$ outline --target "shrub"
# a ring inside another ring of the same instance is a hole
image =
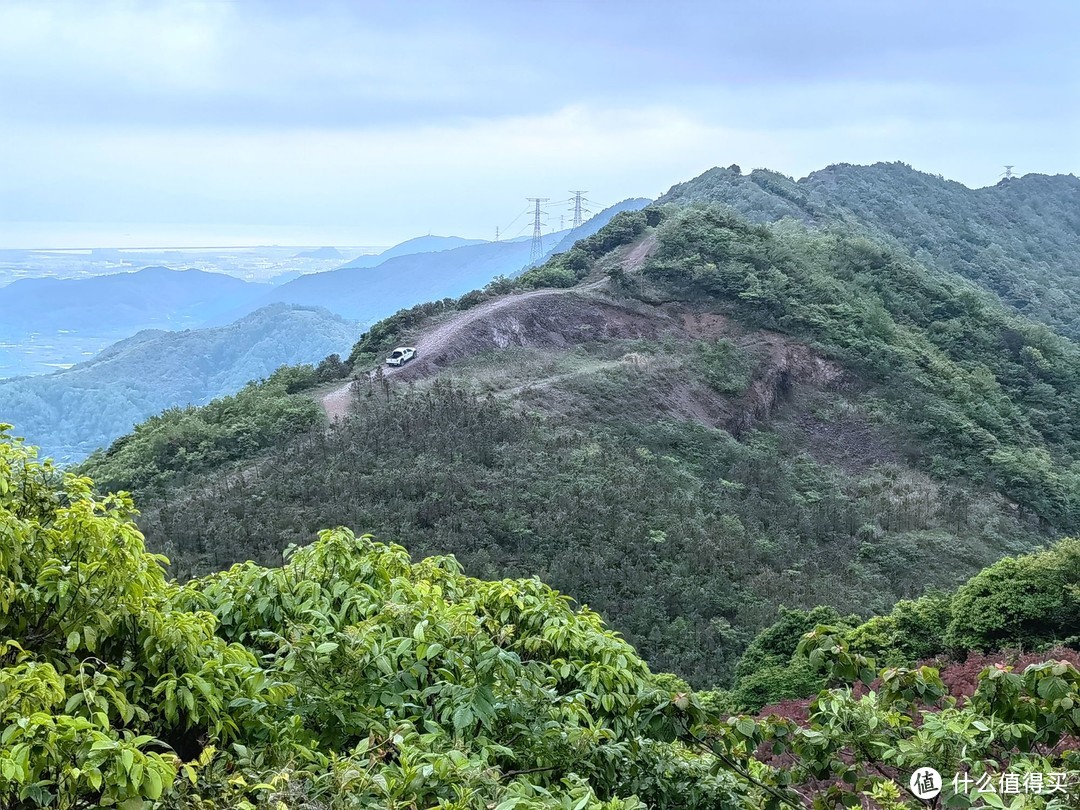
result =
[[[1002,560],[980,572],[958,590],[952,602],[952,618],[945,637],[946,644],[954,649],[985,651],[1010,647],[1029,650],[1068,640],[1074,644],[1080,633],[1080,538],[1065,538],[1047,551]]]
[[[889,614],[872,618],[849,632],[846,639],[852,650],[874,658],[883,664],[894,666],[908,666],[917,661],[941,654],[945,650],[944,637],[951,618],[951,595],[941,592],[932,592],[916,600],[900,600]]]

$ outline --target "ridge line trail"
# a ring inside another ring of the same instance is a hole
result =
[[[384,375],[389,378],[410,371],[409,376],[426,376],[431,369],[431,360],[447,347],[452,338],[474,323],[503,309],[533,298],[559,296],[572,293],[593,297],[609,284],[607,277],[595,281],[566,288],[546,288],[501,296],[454,315],[417,336],[413,345],[417,351],[417,357],[404,366],[388,367],[379,359]],[[657,246],[656,231],[650,231],[642,238],[631,244],[617,261],[624,271],[631,272],[639,269]],[[348,412],[351,398],[351,387],[356,380],[350,380],[322,397],[318,402],[331,422],[344,418]],[[374,376],[372,371],[367,378]]]
[[[393,377],[408,371],[415,372],[409,376],[425,376],[430,369],[432,358],[438,356],[455,336],[474,323],[503,309],[533,298],[550,297],[574,293],[589,296],[608,283],[606,279],[586,285],[564,288],[548,288],[501,296],[454,315],[417,336],[412,344],[417,350],[417,357],[404,366],[386,367],[380,358],[380,364],[386,377]],[[351,387],[356,380],[350,380],[322,397],[320,403],[331,421],[343,418],[347,412],[351,396]]]

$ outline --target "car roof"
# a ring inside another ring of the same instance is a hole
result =
[[[394,352],[415,350],[414,347],[397,347],[393,350]]]

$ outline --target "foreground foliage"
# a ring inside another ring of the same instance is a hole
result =
[[[179,497],[143,497],[140,525],[152,547],[169,555],[176,577],[199,576],[246,559],[277,566],[286,546],[332,525],[364,526],[377,535],[396,537],[416,557],[452,553],[470,574],[485,578],[537,575],[597,610],[656,667],[675,672],[697,686],[727,685],[752,634],[774,620],[778,605],[805,608],[827,602],[844,612],[887,612],[897,599],[918,597],[927,583],[949,588],[1005,554],[1022,551],[1039,541],[990,497],[954,496],[899,468],[884,468],[853,477],[783,447],[774,435],[754,432],[737,441],[724,430],[666,420],[650,424],[631,410],[652,383],[650,377],[622,373],[579,381],[578,403],[616,403],[614,417],[590,411],[580,426],[521,415],[493,399],[479,399],[467,388],[438,381],[422,391],[362,387],[350,419],[272,450],[248,475],[218,477]]]
[[[909,771],[926,766],[972,778],[1009,772],[1052,776],[1075,763],[1069,742],[1080,730],[1080,674],[1067,660],[1034,665],[1019,674],[997,666],[983,671],[969,701],[956,703],[933,668],[874,670],[873,661],[850,649],[840,630],[822,624],[802,636],[797,653],[835,687],[821,692],[802,723],[779,717],[724,716],[710,695],[695,696],[675,677],[653,674],[633,650],[588,610],[575,610],[566,598],[535,580],[482,581],[466,577],[451,557],[412,562],[404,550],[341,530],[327,531],[277,569],[247,563],[180,587],[163,577],[163,559],[146,553],[127,496],[94,497],[90,481],[38,462],[31,451],[0,433],[0,775],[0,804],[12,808],[392,808],[542,808],[626,810],[643,807],[749,808],[870,806],[895,810],[918,807],[904,789]],[[1076,806],[1073,788],[1063,785],[1009,807],[1060,808]],[[793,618],[753,649],[763,664],[773,660],[801,620]],[[947,786],[945,807],[969,807],[978,796]]]
[[[124,496],[93,497],[88,480],[37,462],[29,451],[5,438],[0,444],[0,645],[0,730],[0,802],[6,807],[142,807],[144,799],[168,807],[387,807],[443,804],[458,807],[635,807],[634,794],[659,803],[673,801],[684,781],[712,806],[740,806],[738,783],[690,754],[675,738],[684,725],[690,698],[655,677],[627,644],[604,628],[595,613],[572,610],[567,599],[534,580],[487,582],[470,579],[447,557],[411,563],[403,548],[378,544],[343,530],[328,532],[277,570],[247,564],[182,587],[165,581],[161,558],[146,553]]]

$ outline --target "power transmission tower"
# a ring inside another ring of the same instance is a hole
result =
[[[1006,179],[1011,179],[1015,178],[1015,174],[1012,171],[1014,167],[1013,165],[1006,165],[1004,173],[1000,176]]]
[[[541,207],[542,203],[546,202],[551,198],[537,198],[527,197],[528,202],[535,204],[534,217],[534,226],[530,256],[530,264],[535,264],[544,256],[542,234]]]
[[[573,219],[572,228],[579,228],[583,221],[582,214],[584,210],[587,214],[588,210],[583,208],[583,196],[589,192],[582,190],[571,190],[570,193],[574,194],[573,215]]]
[[[560,215],[560,225],[559,229],[560,231],[565,229],[565,215]]]
[[[500,237],[500,230],[499,226],[496,226],[495,233],[495,239],[494,241],[498,242]]]

